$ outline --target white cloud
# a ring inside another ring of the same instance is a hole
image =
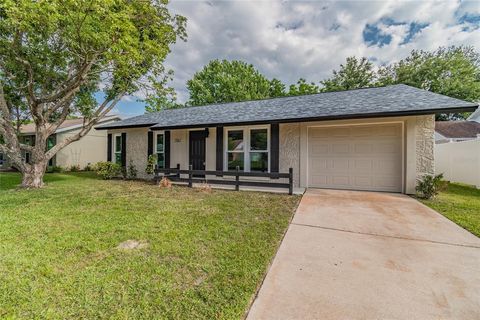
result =
[[[240,59],[253,64],[269,78],[277,77],[287,84],[294,83],[301,77],[317,82],[327,77],[350,55],[372,57],[379,63],[386,63],[398,60],[406,56],[413,49],[435,50],[438,46],[457,45],[473,45],[480,49],[480,32],[458,25],[458,18],[466,14],[479,14],[480,10],[477,2],[443,1],[390,1],[340,1],[336,2],[298,1],[222,1],[218,2],[182,1],[173,1],[170,5],[171,10],[187,17],[188,42],[177,42],[167,60],[166,66],[176,71],[173,84],[176,89],[182,102],[188,99],[186,81],[212,59]],[[382,46],[368,46],[363,39],[363,30],[367,24],[376,24],[383,33],[391,36],[391,42]],[[403,43],[411,22],[429,25],[413,36],[411,42]],[[390,24],[381,21],[387,18],[404,24]]]

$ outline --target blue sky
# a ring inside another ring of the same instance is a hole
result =
[[[440,46],[459,45],[472,45],[480,50],[480,1],[401,1],[395,0],[375,1],[188,1],[174,0],[168,5],[173,12],[187,17],[188,41],[175,43],[165,65],[176,73],[171,84],[176,90],[181,103],[189,99],[185,84],[193,75],[212,59],[240,59],[253,64],[269,78],[276,77],[288,84],[296,82],[300,77],[316,82],[326,78],[349,56],[365,56],[377,65],[394,62],[406,57],[412,49],[434,50]],[[144,103],[137,101],[140,97],[128,96],[120,102],[114,112],[126,117],[144,113]]]

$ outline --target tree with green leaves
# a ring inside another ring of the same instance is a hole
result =
[[[184,107],[184,105],[177,102],[177,95],[175,89],[167,85],[167,82],[173,80],[173,71],[169,70],[166,76],[161,80],[154,83],[153,84],[154,89],[146,93],[145,103],[146,101],[145,112],[148,113],[157,112],[168,109],[174,109]]]
[[[269,97],[281,97],[286,96],[286,88],[285,84],[278,79],[274,78],[271,80],[270,81],[270,86]]]
[[[110,111],[124,95],[133,93],[143,88],[152,90],[165,73],[163,62],[170,51],[170,47],[178,38],[185,39],[185,18],[169,13],[166,0],[58,0],[42,1],[20,0],[3,0],[0,4],[0,133],[4,141],[0,146],[0,150],[7,155],[14,167],[22,173],[22,186],[32,188],[42,187],[45,170],[49,160],[62,148],[86,135],[93,126]],[[47,140],[71,114],[83,116],[85,120],[79,132],[57,144],[47,151]],[[15,108],[22,108],[35,125],[35,145],[27,145],[20,142]],[[22,151],[31,153],[30,164],[22,161]],[[103,91],[105,99],[98,103],[93,95]]]
[[[187,81],[187,85],[190,95],[189,105],[195,106],[215,103],[234,102],[261,99],[270,97],[270,81],[257,70],[256,70],[252,64],[237,60],[230,61],[226,60],[212,60],[200,71],[194,74],[193,78]]]
[[[415,50],[406,58],[392,65],[379,69],[379,84],[384,85],[401,83],[456,98],[473,102],[478,102],[480,99],[480,54],[475,51],[473,47],[442,47],[432,52],[419,50]],[[465,118],[467,114],[454,114],[449,117],[458,118]],[[446,115],[441,115],[438,119],[443,120],[448,118]]]
[[[307,83],[305,79],[301,78],[296,83],[289,86],[289,90],[287,94],[289,96],[293,96],[311,94],[318,93],[320,92],[320,88],[313,82],[309,83]]]
[[[322,91],[324,92],[348,90],[369,87],[375,86],[376,82],[376,73],[373,65],[367,58],[363,57],[359,59],[355,57],[348,57],[345,64],[341,64],[339,70],[334,70],[331,78],[321,81],[323,86]]]

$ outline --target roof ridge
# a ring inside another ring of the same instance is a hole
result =
[[[312,93],[297,95],[293,95],[276,97],[272,97],[248,100],[227,102],[221,102],[199,105],[195,105],[185,106],[180,108],[164,109],[159,111],[148,113],[151,114],[156,114],[169,111],[182,110],[186,108],[192,108],[216,106],[241,103],[253,102],[268,101],[278,99],[285,99],[290,98],[312,96],[317,95],[339,93],[344,92],[348,92],[372,89],[378,89],[390,87],[400,86],[404,86],[420,90],[429,91],[424,89],[420,89],[412,86],[400,83],[401,84],[395,84],[379,86],[367,87],[358,88],[342,90],[327,91],[323,92]],[[142,114],[141,116],[146,114]]]

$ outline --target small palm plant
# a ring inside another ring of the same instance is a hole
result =
[[[423,176],[423,178],[418,180],[417,184],[416,189],[418,196],[424,199],[433,199],[438,193],[446,188],[448,183],[443,180],[443,174],[439,174],[437,175],[427,175]]]

